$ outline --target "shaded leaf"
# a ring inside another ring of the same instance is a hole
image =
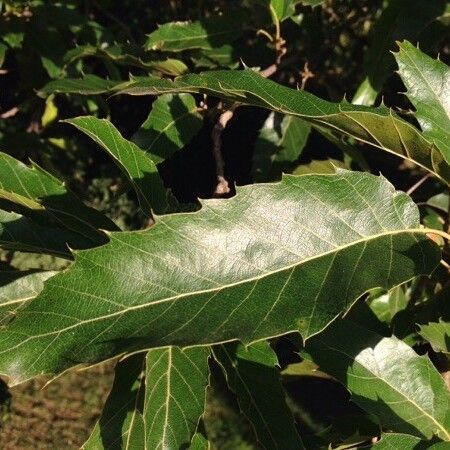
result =
[[[82,58],[91,57],[95,57],[116,63],[120,65],[133,66],[145,69],[159,72],[166,75],[173,76],[180,75],[188,71],[187,66],[180,60],[171,58],[161,59],[152,59],[144,58],[145,55],[135,54],[135,49],[129,46],[119,45],[115,45],[105,48],[101,48],[90,45],[83,45],[70,50],[64,55],[64,62],[68,64]]]
[[[82,116],[65,121],[73,125],[93,139],[98,144],[111,155],[114,161],[124,173],[132,184],[137,194],[142,209],[147,216],[152,217],[152,210],[158,213],[164,212],[167,208],[167,192],[160,177],[155,164],[149,156],[141,149],[133,143],[123,138],[119,132],[112,123],[105,119],[101,119],[91,116]]]
[[[242,32],[243,16],[239,11],[234,11],[220,16],[214,16],[202,21],[184,22],[171,22],[159,26],[158,29],[149,34],[144,47],[148,50],[159,50],[177,52],[182,50],[199,48],[204,49],[209,49],[230,43],[240,37]]]
[[[152,109],[147,119],[133,137],[133,141],[140,147],[145,150],[150,154],[152,160],[156,163],[161,162],[186,145],[197,133],[200,129],[203,122],[198,110],[194,97],[189,94],[183,94],[177,95],[167,94],[159,97],[153,102]]]
[[[28,212],[35,219],[43,215],[56,226],[60,226],[68,229],[90,241],[92,245],[105,243],[108,238],[98,229],[117,230],[117,226],[105,216],[94,209],[87,206],[65,187],[64,183],[33,163],[29,167],[5,153],[0,153],[0,198],[6,200],[12,209],[16,205],[20,213],[24,214]]]
[[[49,254],[70,259],[73,257],[69,247],[74,249],[87,248],[92,247],[92,242],[88,239],[84,238],[76,233],[67,230],[38,225],[28,218],[19,214],[0,210],[0,247],[8,250]]]
[[[54,93],[76,93],[86,95],[93,95],[107,92],[122,82],[104,79],[94,75],[89,74],[80,79],[72,78],[65,78],[51,81],[39,90],[39,95],[44,97]]]
[[[114,382],[104,407],[100,418],[97,422],[87,442],[82,446],[82,450],[128,450],[145,448],[145,434],[142,414],[143,386],[142,379],[144,368],[145,354],[136,354],[116,364]]]
[[[358,89],[353,99],[354,104],[372,105],[375,101],[386,80],[391,76],[395,68],[395,61],[391,51],[395,49],[395,41],[405,39],[415,42],[422,42],[427,34],[430,35],[430,24],[441,15],[445,8],[445,0],[429,0],[425,3],[421,0],[390,0],[376,22],[371,45],[365,59],[365,70],[366,78]],[[435,41],[439,40],[442,34],[437,34]]]
[[[431,444],[430,441],[425,441],[415,436],[410,435],[406,434],[396,433],[384,433],[379,441],[372,445],[368,446],[360,447],[363,449],[388,450],[438,450],[440,444]]]
[[[410,434],[422,438],[429,439],[435,434],[446,440],[450,440],[450,395],[443,380],[427,356],[419,356],[406,344],[394,337],[383,337],[349,320],[339,320],[322,333],[309,341],[306,347],[307,352],[319,368],[342,382],[351,392],[353,401],[368,412],[377,415],[383,427],[396,432]]]
[[[307,164],[303,164],[298,166],[292,173],[295,175],[318,174],[331,174],[336,173],[338,169],[345,169],[345,165],[342,161],[331,159],[325,160],[314,160]]]
[[[14,316],[15,312],[27,302],[38,295],[43,288],[43,282],[58,272],[53,271],[29,270],[25,271],[11,270],[0,270],[0,325],[4,325]]]
[[[217,199],[204,201],[201,211],[157,217],[155,225],[145,231],[110,233],[110,243],[99,248],[75,252],[75,263],[68,269],[48,281],[42,293],[22,310],[8,328],[0,332],[0,372],[17,382],[41,372],[57,372],[78,363],[98,361],[127,350],[175,345],[184,346],[216,343],[237,338],[246,343],[300,329],[305,339],[324,329],[333,318],[350,307],[363,293],[377,286],[388,289],[422,273],[429,274],[440,261],[439,248],[425,236],[426,230],[419,228],[418,210],[409,197],[396,191],[385,179],[362,173],[344,171],[334,175],[285,176],[280,183],[239,187],[236,196],[225,201]]]
[[[422,128],[424,135],[436,145],[446,161],[450,164],[450,67],[438,60],[434,60],[406,41],[399,44],[400,50],[395,56],[399,67],[399,73],[407,89],[407,96],[416,108],[416,116]]]
[[[253,71],[248,70],[212,71],[199,74],[189,74],[181,77],[174,81],[151,78],[135,78],[117,87],[115,92],[136,95],[160,94],[172,92],[200,92],[243,104],[258,106],[282,113],[297,116],[319,128],[327,128],[410,160],[435,173],[446,180],[450,180],[450,168],[432,142],[428,141],[415,127],[401,119],[385,107],[373,108],[345,103],[331,103],[306,92],[285,87],[265,78]]]
[[[272,112],[265,122],[259,133],[255,146],[252,171],[254,180],[259,182],[271,180],[279,178],[282,172],[288,171],[290,165],[297,160],[306,144],[310,131],[310,126],[302,120],[294,116],[281,116]]]
[[[241,344],[224,344],[213,348],[215,358],[222,367],[230,389],[236,393],[240,409],[252,425],[257,441],[263,449],[300,449],[304,447],[300,438],[295,428],[293,416],[285,401],[285,394],[280,379],[280,374],[276,367],[278,363],[277,357],[267,341],[261,341],[246,347]]]
[[[209,349],[205,347],[182,349],[175,347],[151,350],[147,353],[146,362],[145,398],[143,415],[145,426],[146,444],[145,448],[158,450],[169,448],[178,449],[185,448],[191,441],[205,407],[206,388],[208,384],[209,370],[208,363]]]
[[[441,320],[439,322],[429,323],[426,325],[421,325],[420,328],[419,334],[432,345],[433,349],[437,352],[442,352],[450,354],[450,322],[446,322]]]

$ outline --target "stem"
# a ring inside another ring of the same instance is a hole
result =
[[[450,242],[450,234],[444,231],[438,230],[436,229],[424,228],[420,230],[426,233],[435,234],[441,237]]]
[[[275,26],[275,41],[280,41],[281,39],[280,23],[277,16],[276,12],[273,6],[270,4],[269,8],[272,20]]]

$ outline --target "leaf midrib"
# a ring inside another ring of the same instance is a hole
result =
[[[361,367],[369,373],[378,380],[382,381],[384,383],[418,409],[423,415],[427,417],[443,432],[447,439],[447,441],[450,441],[450,432],[443,427],[435,418],[426,411],[419,406],[415,401],[409,398],[402,392],[392,385],[385,379],[378,375],[362,364],[353,357],[348,354],[343,350],[338,349],[331,346],[323,341],[319,339],[322,345],[327,348],[342,354],[346,356],[350,361],[354,361]]]
[[[218,287],[180,294],[175,296],[169,297],[152,302],[148,302],[138,305],[131,306],[123,310],[117,311],[113,313],[85,320],[81,320],[74,324],[61,329],[38,335],[31,336],[23,340],[19,343],[0,352],[2,354],[21,347],[29,341],[46,337],[60,334],[87,324],[109,319],[129,312],[138,310],[175,300],[179,298],[184,298],[209,293],[226,289],[242,284],[258,280],[303,264],[343,250],[347,248],[381,238],[387,236],[391,236],[399,234],[419,234],[423,235],[430,230],[416,228],[418,229],[398,230],[387,231],[370,236],[366,236],[366,239],[360,239],[314,256],[305,259],[299,262],[293,263],[263,274]],[[54,285],[58,288],[65,288],[60,285]],[[36,315],[40,312],[33,311]],[[88,294],[81,291],[80,294]],[[23,309],[22,313],[28,312]],[[55,277],[51,277],[53,282]]]

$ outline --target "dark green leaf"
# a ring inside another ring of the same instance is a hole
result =
[[[22,310],[8,328],[0,332],[0,372],[17,382],[39,373],[60,371],[77,363],[98,361],[127,350],[175,345],[183,346],[216,343],[237,338],[246,343],[300,329],[305,339],[324,329],[337,315],[346,310],[365,292],[376,287],[389,289],[418,275],[431,273],[440,260],[439,248],[424,234],[428,231],[420,228],[418,210],[409,197],[396,191],[385,179],[362,173],[344,171],[334,175],[285,176],[280,183],[253,185],[239,188],[236,196],[228,200],[206,200],[201,211],[157,217],[155,225],[145,231],[110,233],[111,242],[99,248],[76,252],[75,263],[68,269],[48,281],[42,293]]]
[[[142,413],[142,403],[144,387],[142,381],[144,373],[144,360],[145,354],[141,353],[130,357],[118,363],[115,369],[115,379],[100,418],[97,422],[92,433],[87,441],[83,446],[81,450],[128,450],[145,448],[145,434]]]
[[[265,449],[300,449],[305,448],[295,428],[293,416],[285,401],[285,394],[280,379],[280,374],[277,368],[278,362],[276,355],[267,341],[261,341],[246,347],[241,344],[225,344],[213,348],[214,356],[223,369],[230,389],[236,393],[240,409],[252,425],[258,443]]]
[[[171,22],[162,25],[156,30],[149,35],[145,47],[148,50],[159,50],[177,52],[182,50],[199,48],[204,49],[211,49],[231,42],[239,38],[242,32],[243,15],[238,11],[230,12],[221,16],[213,16],[203,21],[185,22]]]
[[[424,35],[430,34],[429,26],[445,9],[445,0],[429,0],[425,2],[421,0],[390,0],[376,23],[371,46],[366,56],[365,66],[366,78],[359,88],[353,99],[353,103],[358,104],[372,105],[375,101],[386,80],[391,76],[395,68],[395,60],[390,52],[395,49],[395,41],[405,39],[415,42],[424,40]],[[434,40],[438,40],[443,36],[439,34]],[[436,43],[430,42],[430,45]]]
[[[76,93],[86,95],[91,95],[104,93],[115,87],[117,85],[121,82],[103,79],[95,75],[86,75],[85,77],[78,79],[73,79],[67,78],[55,80],[48,83],[39,91],[39,95],[43,96],[47,96],[53,93]]]
[[[134,95],[142,95],[181,92],[199,92],[223,98],[230,101],[267,108],[281,113],[297,116],[319,128],[327,128],[410,160],[435,173],[448,181],[450,180],[450,168],[432,142],[428,141],[417,129],[384,107],[372,108],[345,103],[331,103],[304,91],[290,89],[265,78],[249,69],[237,71],[212,71],[199,74],[189,74],[181,77],[173,82],[154,78],[136,78],[117,87],[116,92]]]
[[[192,139],[202,126],[202,118],[198,111],[194,97],[189,94],[183,94],[177,95],[167,94],[159,97],[153,102],[152,109],[148,117],[141,127],[133,137],[133,141],[140,147],[147,151],[155,163],[161,162],[186,145]]]
[[[50,277],[58,273],[54,271],[28,270],[29,271],[8,270],[0,270],[0,325],[7,323],[15,314],[18,309],[22,307],[27,302],[38,295],[43,288],[43,282]]]
[[[117,226],[105,216],[94,209],[87,206],[65,187],[64,183],[33,163],[30,167],[4,153],[0,153],[0,198],[6,200],[12,208],[17,207],[22,214],[29,213],[32,218],[38,218],[44,216],[56,226],[64,227],[80,235],[85,239],[91,242],[91,245],[105,243],[108,238],[98,229],[117,230]]]
[[[260,131],[258,139],[255,145],[255,149],[252,172],[254,180],[259,182],[272,180],[280,177],[282,172],[286,172],[291,164],[297,160],[306,144],[310,131],[310,125],[295,116],[281,116],[271,112]]]

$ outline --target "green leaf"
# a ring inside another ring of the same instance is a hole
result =
[[[368,299],[368,303],[371,309],[380,321],[384,323],[390,324],[395,315],[407,307],[409,299],[405,292],[405,288],[403,286],[399,286],[388,292]]]
[[[198,432],[193,436],[189,450],[209,450],[210,446],[208,441],[206,437],[201,433]]]
[[[99,248],[75,252],[75,263],[59,275],[51,278],[40,295],[24,308],[8,328],[0,332],[0,372],[17,382],[42,372],[57,372],[78,363],[96,361],[130,350],[175,345],[184,346],[208,344],[238,339],[246,343],[300,329],[305,339],[321,331],[340,313],[347,310],[362,294],[375,287],[390,288],[421,274],[430,274],[440,261],[439,247],[426,237],[427,230],[420,228],[418,210],[409,197],[396,191],[385,179],[363,173],[342,171],[335,175],[285,176],[280,183],[254,185],[237,188],[237,196],[227,200],[215,199],[204,201],[201,211],[156,217],[155,225],[144,231],[110,233],[111,242]]]
[[[437,352],[442,352],[450,354],[450,322],[441,321],[433,323],[428,323],[428,325],[421,325],[420,328],[419,334],[432,345],[433,349]]]
[[[118,363],[115,369],[115,379],[100,418],[97,422],[87,442],[82,446],[82,450],[116,450],[145,448],[145,433],[142,412],[142,405],[144,386],[142,380],[144,369],[145,353],[133,355]]]
[[[434,143],[441,153],[447,163],[450,163],[450,67],[438,60],[434,60],[406,41],[399,44],[400,51],[395,54],[399,67],[399,73],[407,89],[407,96],[416,108],[416,116],[422,128],[424,136]]]
[[[85,95],[92,95],[105,93],[112,89],[121,82],[111,80],[103,79],[95,75],[87,75],[82,78],[78,79],[65,78],[52,81],[48,83],[38,91],[40,96],[45,97],[53,93],[75,93]]]
[[[105,150],[124,173],[132,184],[137,194],[142,210],[147,216],[151,217],[154,210],[157,213],[165,212],[167,208],[167,193],[154,162],[145,152],[133,143],[123,138],[120,133],[111,122],[105,119],[101,119],[91,116],[83,116],[67,120],[66,122],[71,124],[90,137]]]
[[[161,25],[153,32],[149,35],[144,47],[148,50],[158,50],[176,52],[185,50],[198,48],[207,50],[227,44],[240,37],[242,33],[243,15],[238,11],[234,11],[223,15],[211,17],[203,21],[183,22],[172,22]]]
[[[372,445],[361,447],[361,449],[390,450],[444,450],[448,448],[448,443],[442,442],[433,443],[429,441],[422,440],[414,436],[406,434],[396,433],[384,433],[379,441]]]
[[[206,388],[208,384],[209,370],[208,363],[209,349],[204,347],[181,349],[175,346],[163,349],[156,349],[148,352],[146,358],[146,380],[144,410],[143,414],[146,433],[146,449],[163,449],[170,448],[179,449],[189,445],[205,408]]]
[[[94,209],[87,206],[65,187],[65,184],[32,162],[30,167],[4,153],[0,153],[0,198],[6,200],[9,206],[23,214],[30,214],[31,218],[38,219],[44,217],[54,225],[66,228],[90,241],[92,246],[107,242],[107,238],[99,229],[117,230],[117,226],[105,216]]]
[[[86,248],[92,247],[92,242],[88,239],[84,238],[76,233],[58,228],[38,225],[28,218],[19,214],[0,210],[0,247],[7,250],[49,254],[65,258],[72,259],[72,254],[68,247],[75,249]]]
[[[282,172],[286,172],[291,164],[297,160],[305,146],[309,136],[311,126],[295,116],[281,116],[272,112],[266,120],[259,133],[258,139],[255,145],[254,157],[252,170],[254,180],[258,182],[271,180],[280,178]]]
[[[263,449],[300,449],[305,448],[295,428],[293,416],[285,401],[285,394],[280,379],[280,374],[276,367],[278,363],[277,357],[267,341],[261,341],[246,347],[236,343],[220,345],[213,348],[215,358],[222,367],[230,389],[236,393],[240,409],[252,425],[257,441]]]
[[[331,174],[336,173],[338,169],[345,169],[345,165],[342,161],[331,159],[325,160],[314,160],[307,164],[298,165],[292,173],[295,175],[318,174]]]
[[[431,35],[429,27],[434,20],[441,15],[445,7],[445,0],[429,0],[425,2],[421,0],[390,0],[376,23],[371,45],[365,59],[365,79],[358,89],[353,99],[354,104],[372,105],[375,101],[385,82],[392,74],[395,68],[395,61],[391,53],[394,49],[396,40],[406,39],[415,42],[422,42],[427,34]],[[434,40],[439,40],[443,37],[439,33]]]
[[[243,104],[262,107],[285,114],[293,115],[303,119],[319,129],[325,128],[379,148],[416,163],[450,182],[450,168],[432,142],[428,141],[415,127],[401,119],[385,107],[373,108],[345,103],[331,103],[306,92],[285,87],[263,77],[254,71],[248,69],[228,71],[212,71],[199,74],[190,74],[180,77],[174,81],[151,78],[135,78],[115,88],[117,93],[136,95],[142,95],[180,92],[201,93],[207,94]]]
[[[339,320],[322,333],[309,341],[306,347],[307,352],[319,368],[342,382],[351,392],[353,401],[368,412],[377,415],[383,427],[396,432],[411,434],[421,438],[429,439],[437,433],[441,439],[450,440],[450,394],[443,380],[427,356],[419,356],[406,344],[394,337],[383,337],[349,320]]]
[[[42,271],[33,269],[25,271],[11,270],[0,270],[0,325],[6,324],[15,314],[18,309],[22,307],[27,302],[38,295],[43,288],[43,282],[50,277],[58,273],[54,271]]]
[[[170,58],[162,59],[148,59],[139,54],[135,55],[134,48],[124,45],[115,45],[105,48],[101,48],[89,45],[85,45],[74,48],[68,51],[64,57],[64,61],[67,65],[82,58],[91,57],[95,57],[109,61],[119,65],[133,66],[148,70],[153,70],[169,76],[176,76],[185,73],[188,69],[186,65],[180,60]]]
[[[167,94],[159,97],[153,102],[152,109],[147,119],[133,137],[133,141],[140,147],[147,151],[155,163],[161,162],[183,147],[195,136],[202,126],[202,118],[198,111],[194,97],[189,94],[183,94],[177,95]]]

